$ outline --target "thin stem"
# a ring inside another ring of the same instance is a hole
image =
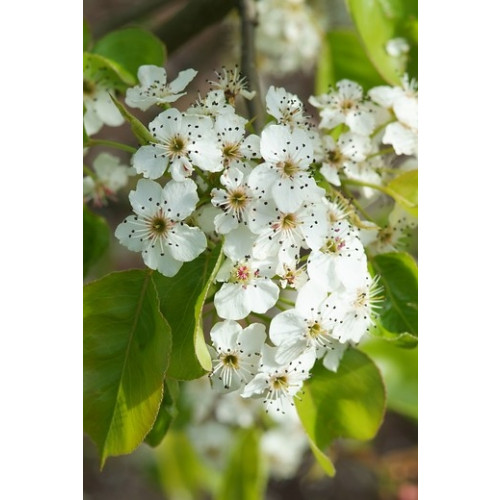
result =
[[[368,155],[365,160],[368,160],[374,157],[379,156],[386,154],[394,153],[394,149],[392,147],[388,147],[372,154]]]
[[[259,319],[260,319],[268,324],[271,322],[271,318],[270,318],[263,314],[252,312],[248,315],[251,316],[253,316]]]
[[[355,198],[350,190],[344,185],[343,187],[347,194],[350,198],[350,203],[352,203],[356,208],[366,219],[371,221],[372,219],[371,217],[365,210],[361,205]]]
[[[295,303],[289,300],[282,297],[279,297],[278,301],[286,305],[291,305],[289,306],[295,307]]]
[[[351,185],[371,188],[377,190],[378,190],[389,196],[393,197],[393,195],[388,189],[383,186],[354,179],[348,179],[346,178],[341,180],[342,184],[346,184]]]
[[[128,152],[133,154],[136,153],[137,149],[131,146],[114,141],[102,139],[89,139],[86,145],[87,147],[98,146],[107,146],[124,151]]]
[[[255,30],[257,23],[257,12],[254,0],[238,0],[238,6],[241,22],[241,73],[247,79],[249,90],[257,92],[254,98],[246,101],[250,118],[254,118],[254,126],[257,133],[261,131],[264,124],[264,110],[260,90],[258,73],[256,67],[255,42]]]
[[[384,123],[374,130],[374,131],[371,135],[371,137],[375,137],[377,134],[379,132],[389,124],[395,122],[396,120],[397,119],[393,118]]]

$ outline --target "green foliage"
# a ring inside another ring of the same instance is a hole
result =
[[[152,33],[141,28],[133,27],[114,31],[106,35],[95,43],[93,52],[113,61],[117,63],[132,75],[134,76],[134,83],[138,82],[136,77],[138,68],[142,65],[154,65],[163,67],[165,62],[166,52],[164,44]]]
[[[84,205],[83,208],[83,276],[85,277],[92,265],[98,261],[108,248],[109,242],[109,228],[105,219],[95,214]]]
[[[110,96],[116,106],[125,120],[130,124],[131,130],[136,137],[139,141],[141,145],[149,144],[157,141],[154,137],[149,131],[147,127],[143,125],[143,123],[130,113],[122,103],[112,96]]]
[[[151,446],[155,447],[159,445],[165,436],[171,425],[178,413],[176,402],[179,392],[178,382],[173,379],[166,379],[164,383],[164,390],[163,397],[157,417],[152,429],[151,429],[144,441]]]
[[[88,51],[92,43],[92,36],[89,25],[88,24],[86,20],[84,18],[83,23],[83,51]]]
[[[376,338],[371,338],[362,344],[361,349],[369,355],[379,367],[382,372],[387,391],[387,407],[409,417],[418,418],[418,349],[404,349],[392,343]]]
[[[316,94],[326,93],[330,85],[334,85],[338,81],[345,78],[355,81],[361,85],[365,91],[372,87],[384,84],[384,81],[368,58],[355,32],[345,29],[328,32],[324,40],[318,64],[318,68],[316,78]]]
[[[415,261],[409,254],[401,252],[394,252],[377,255],[371,261],[374,272],[380,276],[380,283],[383,287],[383,292],[385,299],[380,314],[380,323],[385,330],[398,334],[408,333],[414,336],[418,336],[418,270]]]
[[[265,482],[260,455],[259,444],[259,436],[257,430],[251,428],[241,430],[235,439],[235,443],[229,458],[222,482],[219,493],[216,497],[217,500],[259,500],[263,498]]]
[[[415,25],[418,13],[417,0],[346,0],[350,12],[355,25],[364,45],[367,55],[382,77],[389,83],[393,85],[398,85],[403,74],[406,70],[411,77],[416,77],[418,56],[415,35]],[[405,37],[410,44],[409,63],[405,66],[401,64],[401,59],[389,55],[386,51],[386,45],[388,41],[397,37]]]
[[[110,274],[85,286],[83,295],[84,303],[83,319],[84,337],[83,341],[84,393],[84,429],[97,445],[101,456],[102,467],[107,457],[129,453],[140,444],[155,422],[163,395],[163,384],[171,349],[171,333],[169,325],[160,312],[158,298],[150,271],[133,270]]]
[[[383,382],[379,371],[370,358],[358,350],[350,348],[345,353],[336,373],[327,370],[320,362],[316,364],[311,372],[311,378],[304,384],[304,394],[296,400],[298,414],[310,439],[317,449],[313,448],[317,456],[317,450],[324,450],[329,446],[334,438],[341,437],[367,440],[374,437],[382,421],[385,409],[385,391]],[[332,470],[326,470],[324,456],[319,464],[332,476]]]
[[[190,380],[198,378],[211,369],[211,360],[204,340],[202,320],[202,309],[212,282],[222,261],[223,256],[220,245],[209,254],[203,254],[195,260],[184,264],[180,271],[175,277],[167,278],[156,272],[153,277],[160,299],[160,309],[172,328],[172,356],[170,365],[167,372],[170,377],[182,380]]]
[[[83,57],[83,73],[84,81],[95,83],[97,82],[109,88],[115,89],[123,92],[129,85],[133,85],[135,80],[130,73],[129,73],[116,63],[99,55],[87,52],[84,52]]]
[[[388,192],[402,208],[415,217],[418,217],[418,170],[414,169],[406,172],[393,179],[387,186]]]
[[[168,498],[181,498],[187,500],[201,499],[201,492],[208,488],[215,489],[219,482],[219,478],[217,474],[207,468],[199,459],[191,443],[185,433],[172,428],[155,452],[157,460],[157,474],[160,485]]]

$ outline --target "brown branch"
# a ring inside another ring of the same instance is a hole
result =
[[[248,111],[251,118],[255,118],[254,125],[256,132],[260,133],[264,124],[264,110],[261,98],[261,92],[258,73],[256,67],[255,38],[255,30],[257,23],[257,13],[254,0],[238,0],[238,7],[240,15],[241,25],[241,74],[246,77],[250,91],[256,90],[256,96],[251,100],[247,100]]]

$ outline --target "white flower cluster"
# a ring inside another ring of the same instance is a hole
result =
[[[258,62],[262,70],[272,74],[286,74],[294,71],[311,69],[315,63],[319,52],[324,31],[318,15],[310,5],[304,0],[259,0],[256,4],[258,15],[258,23],[256,33],[256,46],[258,54]]]
[[[259,135],[247,132],[252,124],[235,112],[234,103],[237,96],[252,98],[237,73],[224,71],[210,92],[184,112],[171,108],[161,112],[148,126],[154,141],[141,147],[132,158],[132,167],[143,177],[129,196],[135,214],[128,217],[116,228],[117,239],[131,250],[141,252],[147,266],[167,276],[174,276],[183,264],[199,256],[215,238],[221,240],[225,259],[216,276],[217,290],[212,300],[219,320],[210,331],[213,368],[210,377],[213,387],[219,392],[237,392],[243,398],[262,398],[267,411],[277,414],[293,411],[293,401],[319,358],[327,369],[336,371],[345,348],[360,341],[372,323],[381,296],[376,278],[370,277],[364,243],[379,252],[391,247],[375,245],[389,234],[371,222],[361,222],[339,189],[350,183],[368,188],[368,196],[396,167],[397,154],[416,155],[416,88],[405,79],[401,88],[380,87],[371,90],[367,98],[358,84],[344,79],[326,94],[311,97],[309,102],[320,111],[319,128],[312,125],[299,98],[281,88],[270,87],[265,99],[270,120]],[[155,81],[141,68],[140,85],[127,93],[129,104],[136,102],[141,109],[156,103],[164,103],[192,77],[193,70],[183,72],[182,85],[167,85],[160,70]],[[201,223],[204,210],[213,214],[212,224]],[[392,225],[393,244],[399,237]],[[371,235],[362,238],[361,226]]]

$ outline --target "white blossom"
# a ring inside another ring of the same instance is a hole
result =
[[[382,300],[381,294],[382,290],[378,285],[378,277],[372,278],[367,272],[359,285],[350,288],[344,287],[343,289],[340,287],[326,299],[332,309],[335,323],[334,333],[336,338],[343,343],[349,342],[358,343],[362,337],[374,323],[374,318]]]
[[[176,108],[171,108],[158,115],[149,125],[149,129],[156,141],[148,145],[142,146],[135,154],[132,159],[132,163],[137,172],[142,174],[147,178],[156,179],[163,175],[168,166],[173,179],[181,182],[191,175],[195,165],[206,171],[214,172],[223,170],[221,153],[216,144],[216,139],[211,119],[204,116],[188,115],[180,113]]]
[[[332,129],[341,124],[345,124],[349,127],[351,131],[362,135],[370,135],[375,128],[376,122],[372,105],[363,99],[363,90],[360,85],[347,79],[344,79],[336,83],[336,89],[331,88],[328,93],[317,96],[311,96],[308,101],[314,106],[320,110],[321,121],[319,127],[327,129]]]
[[[266,108],[268,113],[275,118],[278,124],[287,125],[292,129],[295,127],[303,128],[307,128],[307,117],[304,115],[303,104],[297,95],[287,92],[284,88],[271,86],[270,87],[266,95]]]
[[[114,126],[114,127],[122,125],[125,120],[116,106],[113,102],[111,96],[116,97],[115,84],[107,69],[96,69],[92,63],[88,62],[84,67],[83,80],[83,103],[85,108],[84,121],[85,132],[90,136],[95,134],[100,131],[103,125]]]
[[[227,101],[229,103],[233,105],[237,96],[240,95],[246,99],[251,101],[257,92],[247,90],[247,84],[246,77],[241,75],[237,67],[230,69],[223,68],[221,73],[215,72],[218,78],[217,81],[209,81],[214,90],[222,90]]]
[[[297,358],[307,350],[313,349],[317,358],[321,357],[326,350],[336,350],[339,343],[333,333],[335,323],[331,304],[325,301],[328,295],[326,290],[321,288],[317,283],[310,281],[299,290],[294,308],[281,312],[272,319],[269,332],[271,340],[277,347],[275,358],[278,363],[286,363]]]
[[[229,169],[220,177],[220,181],[224,189],[215,188],[211,190],[212,204],[217,207],[221,208],[223,212],[216,215],[214,221],[217,232],[221,234],[226,234],[237,227],[240,224],[247,224],[252,208],[255,204],[255,196],[253,192],[245,181],[245,176],[239,169],[234,167]]]
[[[179,270],[183,262],[192,261],[203,252],[207,244],[205,234],[198,228],[189,226],[183,221],[194,211],[198,197],[195,183],[189,179],[182,183],[171,181],[163,188],[156,182],[140,178],[136,190],[130,192],[129,200],[136,215],[127,217],[116,229],[115,234],[121,243],[133,251],[140,251],[146,265],[152,269],[156,269],[165,276],[174,276]]]
[[[138,72],[139,85],[132,88],[127,89],[125,101],[128,106],[146,111],[150,107],[155,104],[173,103],[187,92],[182,92],[185,88],[193,79],[198,72],[190,68],[180,72],[177,78],[167,84],[167,73],[165,68],[152,65],[144,65],[139,67]]]
[[[265,328],[263,324],[255,323],[244,329],[235,321],[227,320],[215,324],[210,333],[213,347],[208,347],[211,353],[213,368],[210,377],[213,387],[220,392],[231,392],[237,390],[252,379],[255,375],[259,365],[262,347],[266,338]]]
[[[117,157],[108,153],[100,153],[95,159],[93,163],[93,168],[95,172],[95,177],[87,176],[83,178],[84,186],[83,194],[85,201],[93,200],[94,204],[98,206],[105,204],[107,198],[114,198],[117,191],[127,185],[130,176],[136,174],[131,167],[121,164],[121,160]]]
[[[224,282],[222,286],[215,294],[214,303],[218,314],[221,318],[237,320],[244,318],[251,312],[266,313],[277,302],[279,294],[279,287],[270,279],[274,274],[273,265],[268,262],[256,260],[249,257],[235,262],[228,258],[222,265],[216,278],[219,281]]]
[[[276,361],[276,348],[265,344],[262,351],[262,363],[259,372],[252,381],[247,384],[241,394],[244,397],[259,397],[264,398],[264,404],[266,409],[271,415],[276,412],[284,414],[295,411],[293,398],[301,389],[304,381],[310,376],[309,372],[314,364],[316,358],[314,350],[307,350],[300,356],[289,363],[283,364]]]
[[[313,250],[309,256],[307,267],[310,278],[320,286],[330,292],[334,290],[340,285],[350,288],[362,282],[367,268],[367,260],[357,229],[344,220],[332,224],[320,250]]]
[[[372,148],[371,142],[369,138],[365,136],[351,132],[341,134],[336,142],[330,135],[322,135],[323,155],[321,159],[322,164],[319,172],[331,183],[336,186],[342,185],[338,174],[345,168],[348,171],[356,168],[358,162],[364,161]]]
[[[248,185],[260,196],[266,198],[272,197],[278,208],[284,212],[292,212],[298,209],[302,202],[319,199],[324,194],[324,190],[318,187],[310,175],[309,168],[313,161],[313,148],[305,131],[300,129],[291,130],[285,126],[271,125],[263,129],[261,141],[261,153],[265,162],[255,167],[248,177]]]

